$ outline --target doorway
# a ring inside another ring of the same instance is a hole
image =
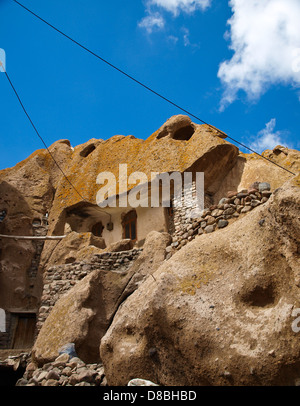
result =
[[[31,348],[34,343],[35,334],[36,320],[36,313],[18,313],[20,314],[12,313],[12,317],[14,320],[13,324],[15,326],[12,339],[12,349],[24,349]]]

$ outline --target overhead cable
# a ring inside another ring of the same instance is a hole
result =
[[[214,130],[220,133],[221,136],[227,138],[255,154],[295,176],[295,174],[286,168],[257,152],[251,148],[229,136],[229,135],[210,124],[200,118],[161,94],[154,90],[150,87],[138,80],[99,55],[91,50],[62,31],[38,15],[18,1],[16,0],[12,0],[17,4],[41,21],[72,42],[84,50],[100,60],[109,66],[128,78],[144,88],[162,99],[177,108],[191,117],[208,126]]]
[[[42,142],[55,164],[58,168],[66,180],[70,185],[83,201],[89,203],[89,202],[78,190],[70,180],[61,167],[57,161],[37,129],[26,109],[19,95],[8,74],[2,63],[0,61],[0,65],[4,71],[5,74],[7,79],[17,98],[23,110],[29,121],[35,132]],[[106,214],[110,217],[110,221],[111,219],[111,214],[101,209],[97,206],[97,209],[102,212]]]

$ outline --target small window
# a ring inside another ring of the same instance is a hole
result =
[[[7,214],[6,210],[0,210],[0,222],[2,222],[5,218]]]
[[[122,223],[123,227],[123,238],[128,239],[135,241],[137,240],[137,215],[135,210],[131,211],[125,215]]]
[[[41,220],[37,218],[35,218],[32,222],[32,226],[34,227],[38,227],[41,226]]]
[[[94,235],[98,237],[102,237],[102,233],[104,228],[102,224],[102,222],[97,222],[99,223],[94,224],[91,231]]]

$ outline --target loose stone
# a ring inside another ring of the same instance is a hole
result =
[[[250,204],[249,206],[245,206],[241,211],[241,213],[245,213],[249,212],[252,208],[252,207]]]
[[[227,197],[230,198],[236,197],[237,193],[236,191],[230,191],[227,193]]]
[[[259,192],[266,191],[264,190],[269,191],[270,191],[271,188],[269,183],[265,182],[261,182],[260,184],[259,182],[259,189],[258,187]]]
[[[251,206],[254,207],[256,207],[262,203],[258,200],[252,200],[251,202]]]
[[[205,227],[204,231],[207,233],[212,233],[215,229],[215,224],[211,225],[207,225],[209,226]]]
[[[216,220],[213,216],[207,216],[206,218],[206,222],[208,226],[213,224],[217,221]]]
[[[226,220],[220,219],[222,220],[219,220],[217,224],[218,226],[218,228],[223,228],[225,227],[230,223]]]

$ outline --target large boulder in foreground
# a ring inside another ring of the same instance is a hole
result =
[[[300,221],[299,217],[300,197],[300,176],[276,190],[268,202],[254,210],[226,229],[198,237],[167,261],[132,294],[120,307],[109,329],[101,341],[100,352],[109,385],[126,385],[134,376],[150,380],[162,385],[293,385],[300,379],[300,336],[292,326],[297,316],[292,311],[299,306],[300,280]]]
[[[53,361],[58,355],[59,348],[70,342],[75,343],[76,351],[82,360],[89,363],[99,362],[99,350],[100,340],[107,330],[118,307],[142,282],[148,275],[156,270],[165,259],[165,248],[171,241],[171,236],[167,233],[161,233],[153,231],[146,238],[143,251],[132,265],[128,272],[96,270],[84,278],[58,300],[40,331],[33,349],[33,358],[39,364]]]
[[[80,281],[69,291],[58,300],[42,327],[37,338],[32,351],[33,358],[36,363],[40,365],[52,361],[59,355],[58,350],[64,345],[71,342],[75,344],[76,351],[79,357],[87,363],[92,363],[99,362],[99,346],[100,340],[106,331],[110,323],[111,318],[116,310],[117,303],[130,277],[128,274],[122,274],[112,271],[95,270],[89,275]]]

